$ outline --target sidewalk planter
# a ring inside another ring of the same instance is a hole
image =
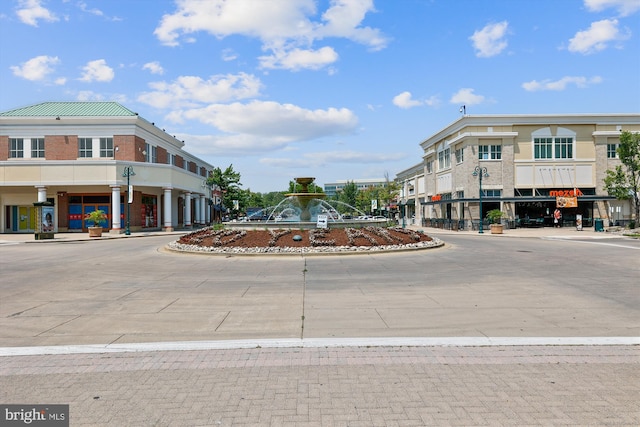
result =
[[[494,209],[487,212],[486,218],[491,222],[490,226],[491,234],[503,234],[504,227],[501,223],[501,218],[506,214],[498,209]]]
[[[102,231],[103,231],[102,227],[88,227],[89,235],[89,237],[93,238],[94,237],[101,237],[102,235]]]
[[[91,212],[85,216],[85,219],[94,225],[88,227],[89,233],[89,237],[101,237],[103,229],[101,223],[107,221],[107,217],[104,211],[100,210],[96,210]]]
[[[497,224],[493,223],[495,224],[490,224],[490,233],[493,234],[503,234],[503,232],[504,228],[502,224]]]

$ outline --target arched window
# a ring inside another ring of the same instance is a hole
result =
[[[561,159],[574,159],[574,148],[576,133],[567,128],[558,127],[555,135],[552,135],[550,127],[535,130],[532,134],[533,143],[533,158],[536,160]]]

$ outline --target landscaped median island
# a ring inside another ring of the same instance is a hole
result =
[[[423,232],[395,227],[390,228],[369,226],[361,228],[273,229],[255,230],[222,229],[208,228],[197,230],[184,236],[168,245],[169,249],[180,251],[228,254],[278,254],[351,253],[392,251],[438,247],[443,245],[442,241],[424,234]]]

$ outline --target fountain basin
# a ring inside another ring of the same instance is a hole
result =
[[[240,221],[236,222],[225,222],[225,228],[243,230],[270,229],[280,229],[303,230],[313,229],[317,228],[317,222],[310,221],[282,222],[275,222],[271,221],[267,222],[245,221]],[[370,226],[379,227],[387,227],[387,220],[342,220],[340,221],[330,221],[328,224],[328,228],[362,228]]]

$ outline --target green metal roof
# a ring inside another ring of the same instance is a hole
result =
[[[0,116],[9,117],[45,117],[54,116],[80,117],[113,116],[133,116],[138,115],[116,102],[47,102],[3,112],[0,112]]]

